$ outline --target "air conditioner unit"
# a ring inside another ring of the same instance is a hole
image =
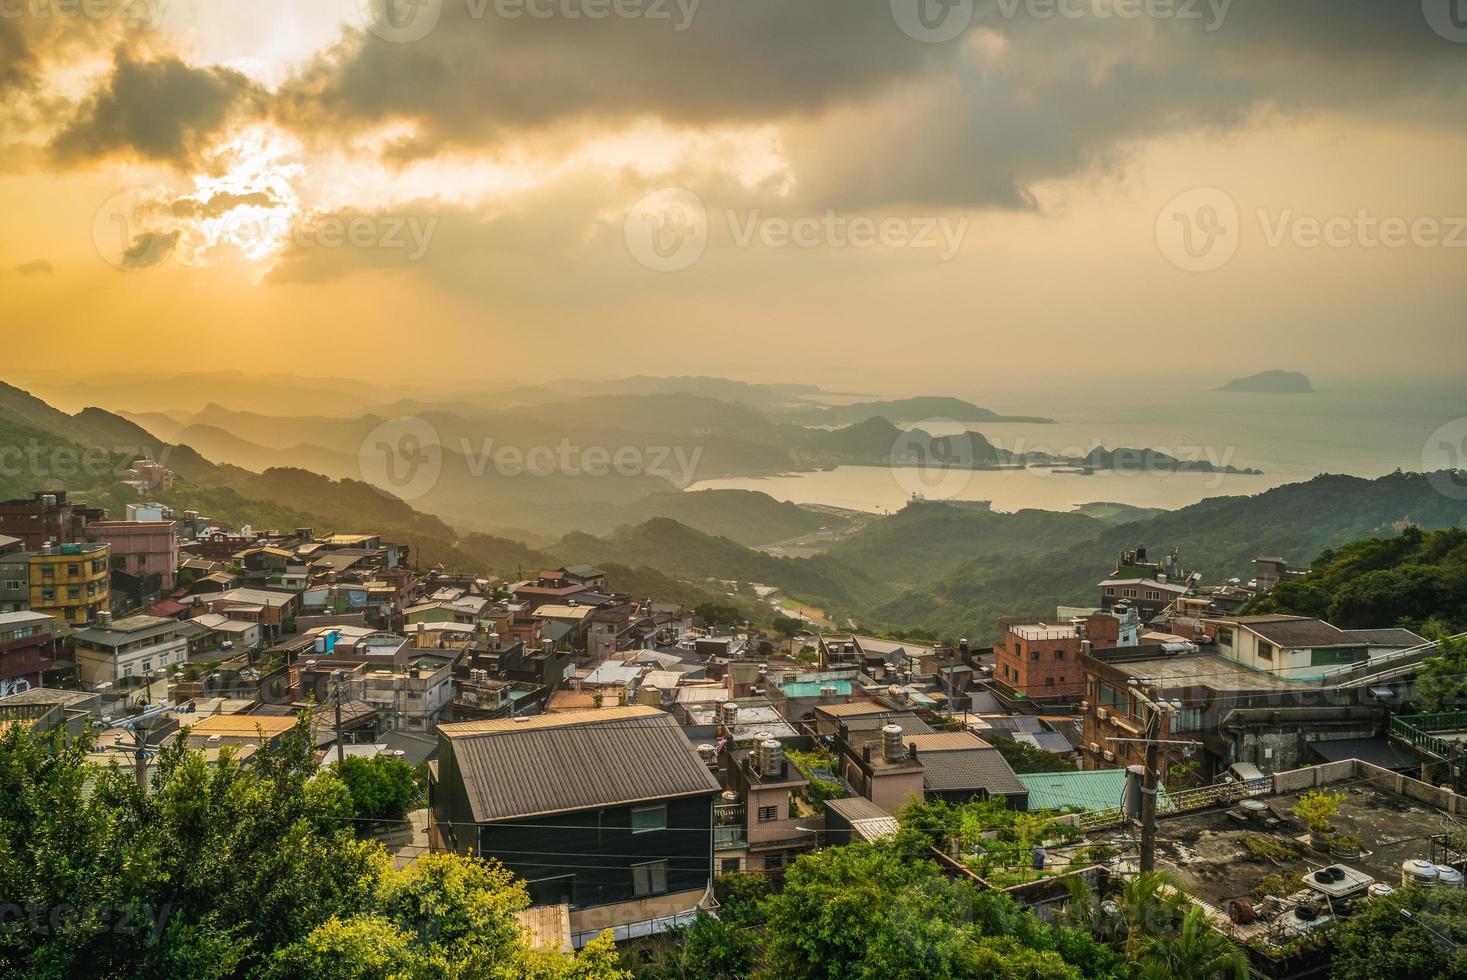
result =
[[[1099,720],[1101,721],[1105,721],[1109,719],[1109,711],[1105,708],[1098,708],[1096,713]]]
[[[1103,754],[1104,760],[1108,762],[1113,762],[1115,759],[1115,755],[1114,751],[1110,750],[1106,750]]]
[[[1100,751],[1100,744],[1096,742],[1090,742],[1089,745],[1089,751],[1093,754],[1098,754]]]

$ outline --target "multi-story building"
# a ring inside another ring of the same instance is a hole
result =
[[[47,614],[31,612],[0,612],[0,698],[42,685],[44,674],[54,663],[55,621]]]
[[[29,570],[29,554],[22,550],[0,551],[0,613],[29,611],[30,605]],[[13,542],[19,539],[9,538]]]
[[[993,647],[995,681],[1016,698],[1038,701],[1071,701],[1080,699],[1084,690],[1084,676],[1078,662],[1081,651],[1087,643],[1096,648],[1110,648],[1136,645],[1137,618],[1134,609],[1117,606],[1115,614],[1101,613],[1060,622],[1027,619],[1003,621],[1003,639]]]
[[[171,520],[150,521],[130,520],[126,521],[90,521],[84,529],[86,541],[111,544],[111,568],[140,579],[154,575],[158,576],[158,588],[166,592],[174,589],[179,561],[179,542],[176,522]]]
[[[716,838],[716,855],[721,873],[744,870],[773,870],[785,867],[801,852],[816,845],[816,833],[791,808],[792,795],[809,784],[808,778],[784,757],[783,748],[776,738],[761,741],[756,738],[753,749],[725,749],[723,760],[728,790],[720,804],[720,823],[725,829],[740,828],[742,833],[727,832]]]
[[[630,938],[632,928],[659,930],[690,921],[711,898],[713,878],[714,803],[722,787],[670,715],[653,707],[627,707],[448,725],[439,728],[438,761],[430,777],[430,839],[443,848],[499,860],[526,884],[534,904],[566,905],[573,945],[580,946],[606,928],[618,939]]]
[[[1118,603],[1137,609],[1145,623],[1160,614],[1180,598],[1189,594],[1200,577],[1198,573],[1185,571],[1180,565],[1177,550],[1173,548],[1164,561],[1149,561],[1145,547],[1120,553],[1116,569],[1108,578],[1099,583],[1102,610],[1108,611]]]
[[[107,512],[69,501],[65,491],[37,491],[29,499],[21,498],[0,502],[0,534],[19,538],[26,550],[38,550],[48,545],[65,544],[80,541],[87,523],[105,518]]]
[[[111,547],[106,543],[92,544],[68,543],[28,552],[29,606],[32,611],[44,612],[65,623],[80,626],[96,621],[98,614],[110,611],[110,569]]]
[[[1191,751],[1176,743],[1161,748],[1161,770],[1190,772],[1192,781],[1213,781],[1232,763],[1249,762],[1266,772],[1290,768],[1312,758],[1307,750],[1312,743],[1334,739],[1368,739],[1383,734],[1387,713],[1367,690],[1341,690],[1321,682],[1255,668],[1225,654],[1221,646],[1169,643],[1089,652],[1079,659],[1086,681],[1081,752],[1083,769],[1095,769],[1143,764],[1146,737],[1197,742]]]
[[[188,622],[146,615],[135,615],[113,622],[105,612],[99,622],[76,633],[73,638],[79,679],[93,689],[105,683],[125,686],[150,681],[165,669],[183,664],[187,660],[190,638],[203,632],[203,628]]]

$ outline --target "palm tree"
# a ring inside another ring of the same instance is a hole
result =
[[[1141,947],[1138,963],[1142,980],[1248,980],[1250,972],[1247,956],[1230,938],[1214,930],[1207,922],[1203,910],[1194,904],[1185,913],[1179,930],[1175,933],[1148,936]]]
[[[1127,882],[1122,892],[1119,904],[1127,932],[1126,951],[1128,958],[1134,960],[1147,937],[1170,931],[1188,902],[1183,881],[1175,872],[1166,869],[1138,873]]]

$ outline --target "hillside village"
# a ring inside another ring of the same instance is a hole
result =
[[[766,630],[713,603],[691,608],[619,591],[615,577],[589,564],[537,569],[515,580],[416,562],[411,547],[366,527],[259,529],[172,511],[149,496],[172,479],[168,469],[144,460],[130,477],[139,498],[120,519],[58,490],[0,503],[0,726],[91,738],[93,760],[133,770],[140,787],[152,785],[170,751],[186,745],[212,764],[245,765],[304,725],[321,768],[372,759],[412,768],[417,786],[400,814],[372,814],[371,830],[402,867],[439,852],[497,860],[525,884],[531,905],[520,917],[539,947],[573,951],[605,935],[621,945],[654,942],[720,913],[731,881],[755,877],[772,888],[806,855],[889,840],[947,813],[984,813],[994,829],[936,833],[927,846],[942,875],[1003,897],[1043,918],[1073,915],[1078,887],[1101,896],[1142,874],[1164,871],[1212,929],[1235,940],[1260,976],[1311,976],[1339,923],[1405,884],[1460,886],[1466,859],[1457,820],[1466,714],[1422,710],[1417,678],[1459,642],[1383,621],[1341,628],[1318,617],[1252,610],[1310,573],[1277,557],[1258,556],[1251,579],[1212,583],[1176,549],[1128,548],[1094,571],[1094,604],[1001,619],[995,643],[919,641],[827,630],[787,617]]]

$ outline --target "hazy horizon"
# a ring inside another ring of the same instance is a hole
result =
[[[1467,351],[1460,280],[1467,233],[1466,35],[1436,15],[1437,1],[1166,4],[1156,15],[1119,14],[1110,0],[1061,4],[968,0],[926,11],[927,0],[625,4],[610,18],[581,17],[577,0],[534,9],[454,0],[263,0],[246,8],[207,0],[117,0],[77,13],[35,2],[0,21],[0,119],[0,287],[7,297],[5,374],[90,370],[181,372],[224,363],[317,375],[509,386],[559,377],[683,374],[807,380],[841,392],[979,394],[996,382],[1038,386],[1183,374],[1207,388],[1267,367],[1303,370],[1324,387],[1335,379],[1455,380]]]

